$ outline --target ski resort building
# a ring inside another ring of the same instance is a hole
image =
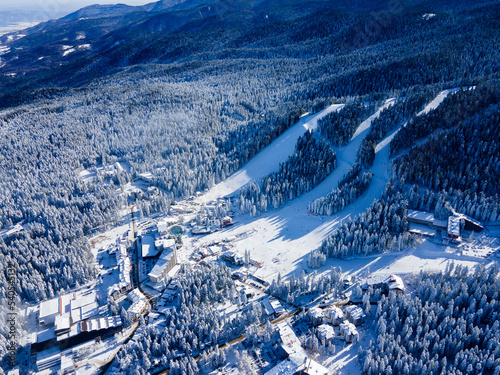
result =
[[[81,331],[84,332],[98,331],[105,330],[111,328],[119,327],[123,324],[120,316],[109,316],[111,317],[106,317],[94,319],[89,320],[81,322]]]
[[[56,330],[64,330],[69,318],[72,324],[98,314],[98,304],[96,292],[86,293],[87,294],[73,292],[51,300],[42,302],[39,309],[39,324],[46,327],[56,325]]]
[[[325,345],[329,342],[333,342],[335,340],[336,336],[333,326],[327,324],[323,324],[317,327],[317,331],[319,338],[323,345]]]
[[[461,242],[461,234],[463,230],[478,232],[480,232],[484,229],[481,223],[465,215],[456,213],[453,215],[449,216],[447,220],[442,220],[436,219],[432,213],[414,210],[408,210],[407,220],[410,224],[410,232],[432,237],[435,233],[425,230],[425,227],[442,231],[446,231],[446,237],[453,242]]]
[[[388,293],[392,291],[398,294],[402,294],[405,292],[405,288],[404,283],[401,277],[396,275],[392,274],[388,277],[382,275],[376,276],[372,276],[366,280],[366,282],[362,285],[362,289],[367,290],[370,286],[375,289],[380,289],[384,293]]]
[[[473,219],[468,216],[461,214],[456,214],[448,217],[447,236],[454,242],[459,243],[462,239],[461,235],[463,230],[475,232],[480,232],[484,229],[481,223]]]
[[[280,335],[282,347],[287,356],[287,359],[279,363],[274,367],[265,373],[265,375],[293,375],[297,374],[310,375],[326,375],[329,373],[327,369],[312,359],[308,358],[298,338],[292,328],[286,322],[282,322],[277,325]]]
[[[153,236],[145,235],[141,237],[141,252],[142,258],[154,257],[161,251],[155,247],[155,239]]]
[[[459,217],[454,216],[450,216],[448,219],[447,233],[447,237],[457,241],[460,242],[461,240],[460,219]]]
[[[175,248],[176,242],[174,239],[161,238],[156,240],[155,241],[155,248],[158,250],[172,250]]]
[[[44,325],[46,326],[54,324],[55,319],[57,315],[59,315],[62,311],[61,300],[60,302],[61,297],[57,298],[51,300],[42,302],[39,309],[39,321],[40,325]]]
[[[136,319],[145,309],[147,305],[147,301],[145,295],[137,288],[133,290],[127,295],[127,297],[132,303],[132,305],[128,308],[127,312],[132,319]]]
[[[348,343],[351,343],[357,341],[359,336],[358,332],[354,324],[350,322],[346,321],[345,321],[339,325],[341,337]]]
[[[177,263],[176,251],[175,250],[165,250],[162,254],[157,262],[151,271],[148,275],[151,282],[157,283],[163,280],[167,275],[174,267]]]
[[[108,295],[112,295],[114,293],[117,295],[126,293],[132,288],[130,273],[131,266],[131,262],[127,252],[127,240],[124,238],[117,240],[116,246],[113,246],[109,251],[110,255],[115,255],[117,264],[119,271],[119,282],[111,287],[108,291]]]
[[[326,318],[332,325],[337,326],[342,322],[344,321],[344,314],[342,310],[338,307],[337,306],[333,306],[326,309]]]
[[[345,314],[347,318],[351,322],[355,325],[360,325],[364,323],[366,316],[361,308],[354,305],[350,305],[352,306],[347,306],[345,309]]]
[[[323,324],[325,317],[323,310],[318,307],[313,307],[308,311],[308,315],[312,325],[314,326],[318,326],[322,324]]]
[[[229,250],[231,251],[226,251],[226,252],[222,254],[222,258],[231,264],[238,265],[242,265],[244,264],[244,260],[242,256],[238,255],[236,252]]]
[[[262,305],[267,316],[278,316],[284,313],[286,311],[285,310],[281,304],[277,299],[273,298],[266,298],[262,300]]]
[[[46,350],[37,353],[36,358],[36,362],[37,368],[39,372],[49,369],[56,366],[60,366],[61,362],[61,353],[60,348],[56,346]]]

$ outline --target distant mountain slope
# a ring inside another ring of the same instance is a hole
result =
[[[333,95],[348,95],[377,91],[379,87],[396,89],[413,84],[426,84],[472,78],[484,74],[497,74],[497,68],[487,54],[498,46],[498,40],[490,40],[490,36],[497,34],[499,27],[495,20],[500,7],[494,0],[483,6],[475,4],[464,10],[463,3],[457,11],[447,10],[447,1],[406,1],[396,7],[383,1],[346,3],[342,1],[332,2],[318,0],[309,2],[264,0],[233,4],[226,1],[204,2],[162,2],[140,7],[131,7],[123,5],[87,7],[62,19],[47,22],[25,31],[26,36],[18,40],[5,36],[0,41],[11,49],[2,56],[2,67],[0,71],[0,93],[15,95],[17,103],[30,90],[58,86],[80,86],[133,65],[168,64],[177,62],[256,58],[267,60],[275,58],[293,58],[302,60],[319,57],[307,72],[312,90],[324,89],[331,90]],[[336,79],[326,79],[322,72],[331,70],[335,66]],[[422,14],[436,12],[432,19],[424,19]],[[7,97],[2,102],[9,107],[12,100]],[[23,95],[16,94],[15,89],[22,90]],[[337,93],[339,87],[345,88]]]

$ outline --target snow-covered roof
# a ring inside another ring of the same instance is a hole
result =
[[[146,301],[144,300],[140,300],[136,302],[135,302],[129,307],[128,312],[129,313],[133,315],[136,315],[141,313],[144,309],[146,305]]]
[[[308,312],[311,318],[316,319],[320,319],[324,317],[324,311],[318,307],[312,307]]]
[[[326,310],[331,319],[342,319],[344,318],[344,314],[342,310],[339,307],[335,306],[331,306]]]
[[[39,318],[42,319],[45,317],[51,316],[57,314],[61,312],[60,305],[60,300],[59,298],[55,298],[50,300],[42,302],[40,305]]]
[[[447,231],[449,235],[453,235],[459,237],[460,237],[460,217],[454,216],[450,216],[448,219],[448,227]]]
[[[307,357],[303,348],[302,347],[300,342],[295,333],[288,323],[284,322],[277,325],[279,330],[283,348],[288,355],[290,360],[297,365],[299,365],[303,363]]]
[[[274,313],[274,309],[271,304],[268,298],[266,298],[262,300],[262,304],[267,315],[271,315]]]
[[[68,351],[61,352],[61,372],[64,373],[67,371],[69,371],[74,368],[73,354],[73,350],[66,350]]]
[[[141,300],[146,300],[146,298],[142,292],[137,288],[135,288],[127,294],[127,298],[133,303]]]
[[[55,330],[55,328],[54,327],[50,327],[50,328],[42,330],[37,333],[37,342],[39,343],[47,341],[52,339],[56,337]]]
[[[163,238],[155,241],[155,247],[161,249],[166,249],[174,247],[176,242],[174,239],[167,239]]]
[[[166,222],[162,221],[161,221],[157,223],[157,229],[158,233],[162,234],[163,233],[167,233],[168,229],[168,226]]]
[[[212,245],[214,246],[209,246],[208,249],[209,253],[212,255],[220,253],[222,249],[220,246],[216,246]]]
[[[158,254],[159,250],[155,248],[155,241],[154,237],[147,235],[141,237],[141,248],[142,256],[143,258],[156,256]]]
[[[59,331],[62,330],[69,329],[71,326],[71,316],[69,313],[65,313],[59,315],[55,317],[55,330]]]
[[[160,259],[166,261],[166,262],[170,261],[170,260],[174,254],[173,250],[168,249],[163,251],[160,257]],[[175,245],[175,240],[174,243]]]
[[[330,340],[336,337],[335,332],[332,326],[328,324],[322,324],[317,327],[318,332],[322,339]]]
[[[329,373],[328,369],[317,362],[311,359],[307,359],[307,361],[301,366],[300,366],[296,369],[297,373],[298,373],[309,375],[328,375]]]
[[[274,299],[270,299],[270,303],[276,314],[281,314],[285,312],[285,310],[279,301],[273,298]]]
[[[168,264],[168,262],[164,260],[161,259],[157,261],[157,262],[151,271],[148,275],[149,277],[153,277],[157,278],[161,277],[164,271]]]
[[[405,291],[405,287],[402,278],[396,275],[393,274],[389,276],[388,281],[389,289],[394,290],[396,289],[400,290]]]
[[[37,353],[36,356],[36,360],[38,367],[42,361],[43,362],[49,361],[55,358],[60,357],[60,353],[61,353],[59,346],[55,346],[51,348]]]
[[[79,298],[72,299],[70,302],[71,310],[91,304],[97,301],[97,296],[96,292],[93,292],[87,295],[83,295],[79,296]]]
[[[99,314],[98,308],[98,304],[97,302],[93,302],[84,306],[71,310],[71,316],[73,323],[90,318]]]
[[[298,366],[288,359],[279,363],[274,367],[265,373],[264,375],[293,375],[295,374]]]
[[[352,336],[358,335],[358,332],[354,324],[350,322],[346,321],[342,322],[339,327],[343,331],[344,335],[354,335]]]
[[[362,318],[366,316],[361,308],[354,305],[346,307],[346,311],[353,320],[355,320],[359,318]]]
[[[427,212],[415,210],[408,210],[407,216],[409,221],[410,221],[414,220],[419,222],[426,223],[429,225],[432,225],[434,220],[435,220],[434,214]]]
[[[80,323],[82,332],[98,331],[99,330],[117,327],[122,325],[122,321],[120,316],[112,316],[110,317],[106,317],[84,321]]]

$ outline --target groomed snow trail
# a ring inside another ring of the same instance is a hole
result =
[[[202,203],[207,203],[218,198],[232,195],[245,185],[254,179],[258,184],[263,177],[271,173],[279,170],[279,164],[287,160],[288,157],[293,154],[298,138],[305,134],[305,130],[315,130],[319,119],[334,111],[337,111],[345,105],[342,104],[335,104],[313,115],[305,115],[294,125],[288,129],[269,145],[262,150],[244,166],[222,182],[214,186],[205,194],[197,198],[195,202]]]
[[[355,162],[357,149],[369,131],[372,121],[380,115],[381,110],[394,104],[396,99],[389,99],[380,109],[361,124],[348,145],[337,150],[337,167],[322,183],[309,192],[288,203],[279,209],[269,211],[256,218],[251,218],[247,215],[238,216],[239,223],[227,230],[211,234],[199,239],[196,246],[200,246],[246,232],[252,234],[244,240],[233,242],[235,249],[243,255],[244,250],[249,250],[252,258],[264,264],[255,274],[270,281],[279,273],[284,276],[294,273],[297,277],[303,269],[307,269],[307,259],[310,251],[319,247],[323,240],[341,223],[365,211],[374,201],[380,197],[388,181],[389,147],[390,142],[399,129],[395,130],[377,145],[375,161],[372,168],[373,178],[368,190],[357,200],[343,210],[331,216],[319,216],[307,214],[308,203],[327,194],[335,187],[344,175]],[[227,195],[226,191],[236,191],[243,182],[252,180],[248,171],[257,170],[263,176],[277,169],[279,162],[286,160],[285,151],[281,155],[284,159],[278,158],[276,153],[277,147],[272,143],[236,174],[244,174],[244,178],[231,175],[227,184],[221,183],[213,188],[201,202],[206,202],[221,196]],[[285,133],[274,142],[293,142],[303,133],[306,123],[313,127],[313,121],[320,117],[316,116],[306,122],[301,120],[289,130],[296,130],[300,126],[300,134],[293,138]],[[451,90],[445,90],[438,95],[419,115],[437,107]],[[275,169],[262,171],[266,167],[258,165],[264,161],[261,154],[271,158]],[[294,143],[286,146],[291,155],[295,146]],[[267,149],[271,150],[268,154]]]

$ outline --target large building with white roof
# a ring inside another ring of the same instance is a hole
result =
[[[359,336],[358,332],[354,324],[350,322],[346,321],[342,323],[341,323],[339,327],[340,329],[340,333],[346,342],[351,343],[357,341]]]
[[[293,375],[297,374],[312,375],[328,375],[329,373],[328,369],[312,359],[308,358],[298,338],[293,330],[287,322],[282,322],[277,325],[282,342],[282,346],[288,357],[287,359],[279,363],[274,367],[265,373],[265,375]]]
[[[157,262],[151,271],[148,275],[149,278],[152,282],[157,283],[163,280],[166,276],[174,267],[177,263],[176,249],[172,250],[165,250],[162,254]]]

